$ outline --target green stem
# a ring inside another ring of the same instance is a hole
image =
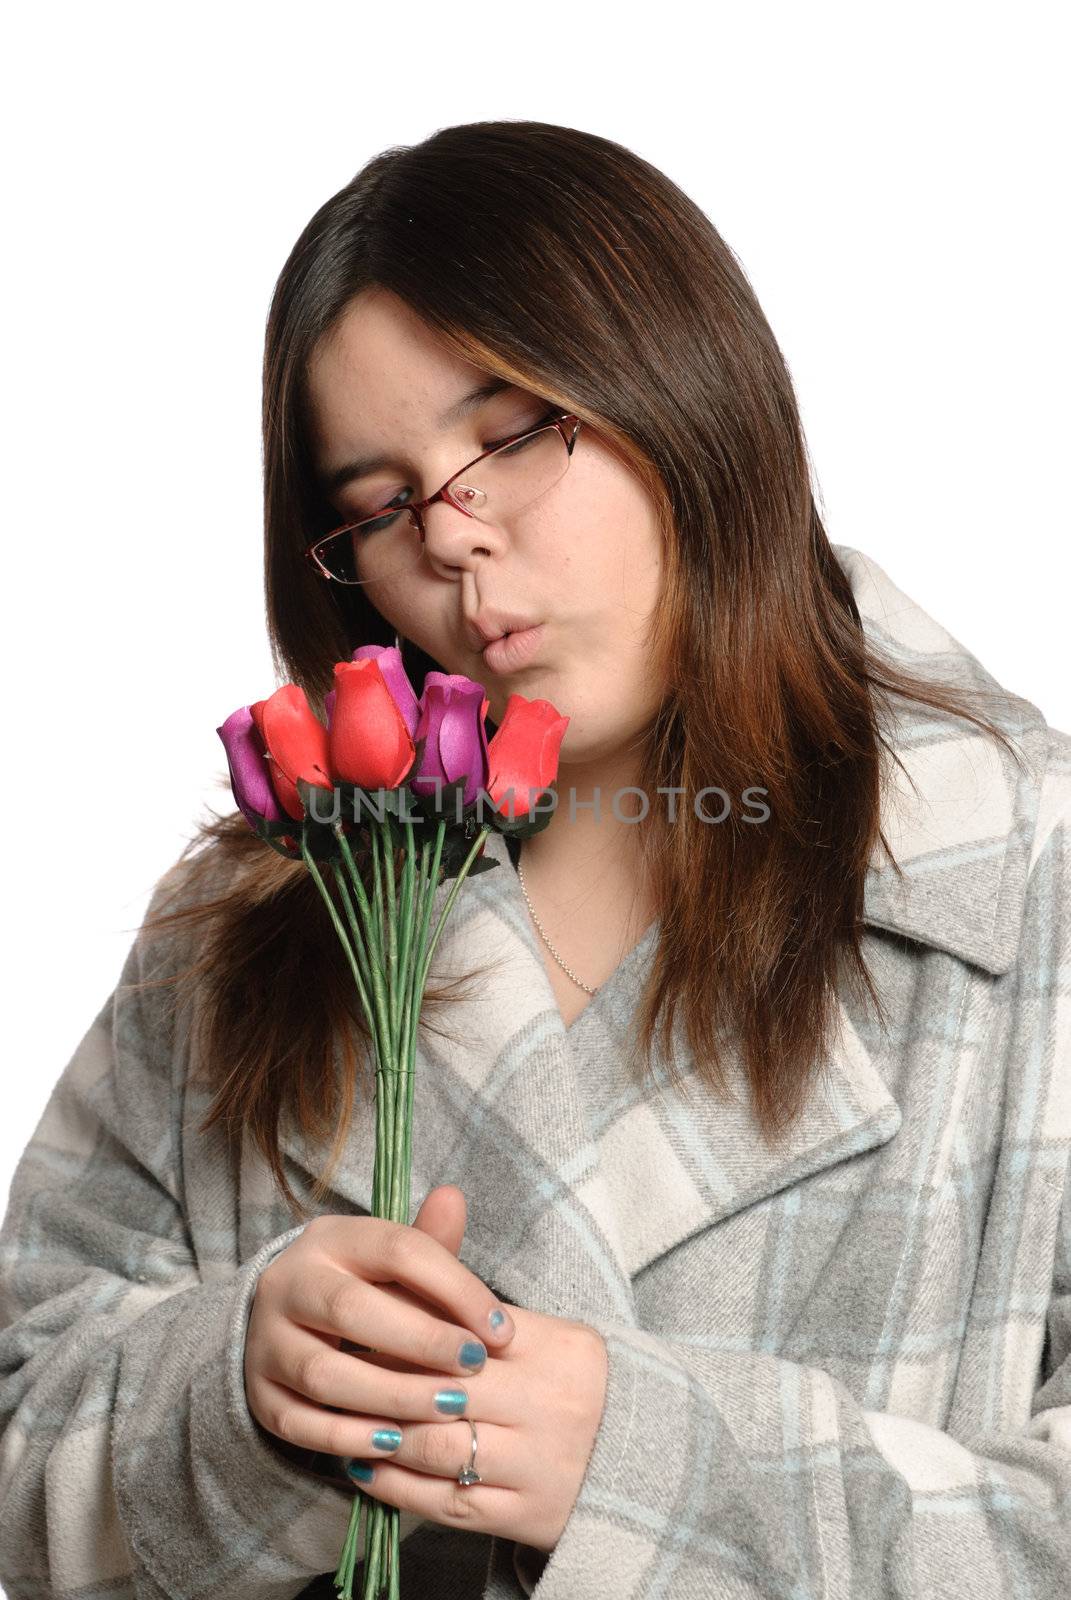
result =
[[[414,1003],[418,1003],[415,994],[415,981],[420,952],[420,939],[424,931],[424,906],[426,892],[429,842],[422,838],[420,860],[415,886],[410,882],[410,895],[406,905],[407,941],[404,967],[405,977],[405,994],[402,1021],[402,1038],[409,1040],[411,1016]],[[412,822],[408,823],[407,866],[415,852]]]
[[[382,1053],[377,1050],[381,1060],[386,1055],[389,1040],[387,999],[382,957],[382,945],[376,925],[374,908],[369,904],[363,880],[354,858],[347,837],[337,822],[334,829],[359,907],[364,926],[368,953],[369,980],[374,993],[378,1027],[378,1038],[383,1047]]]
[[[411,1133],[415,1051],[415,1023],[418,1018],[423,990],[420,975],[424,968],[424,951],[445,832],[445,823],[440,821],[438,825],[433,867],[429,883],[425,887],[420,924],[420,934],[415,946],[410,970],[406,974],[404,1051],[400,1053],[403,1060],[396,1086],[394,1131],[391,1166],[393,1176],[390,1214],[393,1220],[409,1222],[411,1175]]]
[[[397,904],[395,867],[396,851],[393,822],[390,812],[385,810],[384,822],[380,828],[381,866],[383,877],[383,896],[387,926],[388,966],[387,993],[390,1012],[392,1056],[397,1061],[399,996],[398,971]]]
[[[445,822],[439,821],[430,866],[428,860],[430,841],[425,840],[422,845],[421,874],[422,890],[420,928],[414,955],[406,1033],[407,1041],[407,1062],[411,1068],[408,1078],[408,1089],[405,1137],[405,1162],[407,1171],[411,1171],[412,1155],[412,1112],[415,1057],[424,982],[421,974],[426,972],[424,960],[431,914],[438,885],[442,850],[445,837]]]
[[[371,1520],[372,1524],[371,1552],[370,1565],[374,1576],[371,1584],[366,1583],[365,1600],[374,1600],[381,1592],[383,1585],[383,1577],[386,1554],[385,1548],[389,1507],[377,1500],[374,1504]]]
[[[471,850],[462,865],[445,903],[423,963],[420,976],[420,993],[422,994],[431,959],[448,916],[470,867],[480,852],[486,839],[492,830],[488,823],[474,839]]]
[[[361,978],[354,952],[330,894],[308,848],[303,823],[301,847],[305,862],[324,900],[354,975],[360,993],[361,991]]]
[[[365,926],[369,936],[369,948],[381,956],[378,939],[373,938],[375,931],[373,912],[368,900],[363,879],[353,856],[348,838],[339,821],[333,823],[333,831],[347,867]]]
[[[389,1595],[387,1600],[400,1600],[400,1514],[395,1514],[390,1521],[390,1542],[388,1566]]]
[[[372,886],[372,903],[373,917],[376,933],[376,941],[381,967],[386,971],[386,956],[383,939],[384,919],[379,864],[380,825],[373,819],[369,823],[369,833],[371,848]]]
[[[347,953],[377,1049],[377,1117],[374,1214],[408,1223],[411,1180],[413,1091],[421,1003],[433,954],[461,886],[492,828],[481,830],[455,879],[430,940],[428,936],[447,825],[440,820],[429,867],[430,842],[422,838],[419,874],[414,886],[415,844],[412,823],[406,819],[406,847],[399,908],[396,887],[396,844],[389,812],[384,825],[371,824],[374,889],[371,907],[340,823],[334,826],[366,930],[368,951],[359,936],[356,914],[336,863],[334,871],[354,942],[352,947],[302,834],[302,854],[319,887]],[[368,1503],[362,1600],[380,1600],[385,1583],[388,1600],[400,1600],[400,1517],[398,1509],[357,1494],[334,1584],[344,1600],[352,1600],[352,1581],[362,1502]]]
[[[399,969],[402,976],[403,1009],[401,1019],[402,1036],[404,1037],[409,989],[408,978],[413,927],[414,858],[415,849],[412,820],[406,815],[404,822],[406,833],[406,841],[403,858],[401,899]]]
[[[374,1183],[374,1214],[381,1217],[389,1214],[386,1203],[390,1190],[390,1169],[384,1169],[378,1155],[381,1150],[389,1151],[393,1142],[393,1118],[385,1081],[393,1066],[392,1034],[382,958],[382,942],[376,935],[376,908],[370,907],[361,876],[341,826],[336,822],[335,831],[368,933],[369,951],[369,969],[378,1026],[373,1029],[377,1067],[377,1155]],[[376,823],[372,822],[373,854]]]
[[[352,903],[342,870],[337,862],[333,862],[332,866],[337,888],[342,899],[353,940],[353,945],[361,970],[356,976],[359,995],[370,1030],[375,1034],[375,1018],[368,992],[371,987],[371,980],[364,940],[358,926]]]
[[[346,1600],[353,1600],[353,1580],[357,1563],[357,1551],[362,1510],[365,1505],[378,1504],[359,1492],[355,1495],[346,1536],[333,1580],[337,1592]]]
[[[388,1189],[388,1176],[377,1153],[390,1147],[387,1096],[384,1086],[388,1081],[381,1069],[383,1054],[380,1044],[376,1013],[367,1002],[366,996],[362,993],[372,1044],[379,1088],[375,1096],[376,1142],[377,1157],[373,1170],[374,1210],[377,1215],[383,1215],[381,1203]],[[356,941],[360,939],[358,950],[364,952],[364,942],[356,925],[356,917],[341,868],[335,863],[334,868],[339,888]],[[371,988],[371,979],[366,972],[366,981]]]

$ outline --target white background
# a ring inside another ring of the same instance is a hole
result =
[[[832,540],[864,550],[1011,688],[1070,730],[1068,444],[1067,54],[1055,6],[861,5],[461,7],[186,4],[181,7],[34,5],[9,26],[2,115],[8,238],[2,254],[6,535],[4,540],[6,991],[0,1194],[68,1057],[113,986],[156,879],[174,861],[206,804],[231,809],[217,726],[232,709],[274,689],[262,615],[259,399],[263,327],[272,287],[290,247],[313,211],[382,148],[419,141],[440,126],[489,118],[537,118],[620,140],[662,168],[700,204],[743,262],[794,375]]]

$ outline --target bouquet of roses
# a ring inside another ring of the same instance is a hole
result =
[[[269,846],[292,859],[302,858],[323,897],[346,956],[370,1031],[376,1066],[376,1148],[373,1177],[373,1215],[408,1224],[410,1215],[411,1123],[417,1027],[431,957],[465,876],[496,866],[481,854],[491,829],[523,838],[549,825],[559,749],[568,721],[549,702],[510,695],[501,725],[488,743],[484,723],[489,704],[482,685],[464,676],[429,672],[418,700],[396,647],[366,645],[334,667],[335,688],[325,697],[326,728],[297,684],[286,683],[267,698],[234,711],[217,730],[226,750],[234,799],[251,826]],[[362,1507],[368,1502],[362,1600],[375,1600],[385,1584],[390,1600],[397,1600],[399,1589],[399,1510],[357,1492],[335,1580],[339,1595],[351,1600]],[[455,880],[433,930],[430,921],[436,890],[447,879]],[[368,843],[364,877],[355,860],[353,844],[363,832]],[[337,906],[323,877],[329,871],[338,890]]]

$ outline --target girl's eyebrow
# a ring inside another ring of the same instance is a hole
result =
[[[329,497],[353,480],[395,464],[389,456],[378,453],[355,458],[336,468],[317,472],[317,482],[322,492]],[[497,377],[466,392],[439,418],[438,428],[441,433],[498,394],[515,386],[507,380]]]

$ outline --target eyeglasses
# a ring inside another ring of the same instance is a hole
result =
[[[574,415],[560,412],[530,430],[501,441],[464,466],[434,494],[424,500],[395,506],[391,503],[354,522],[347,523],[318,538],[303,552],[319,576],[344,584],[365,586],[414,570],[424,562],[426,532],[423,513],[440,499],[479,521],[494,523],[507,520],[529,505],[565,476],[582,421]]]

